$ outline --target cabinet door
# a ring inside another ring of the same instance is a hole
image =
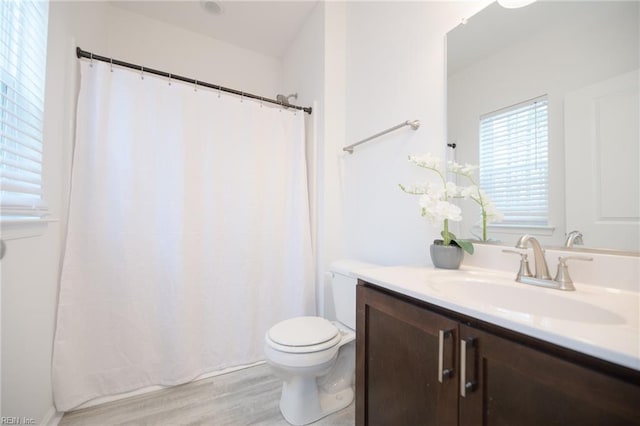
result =
[[[425,310],[415,305],[368,287],[358,286],[357,290],[356,391],[356,425],[363,426],[435,425],[442,426],[457,424],[458,409],[456,364],[457,356],[456,344],[458,339],[457,322]]]
[[[460,325],[461,379],[466,383],[465,396],[460,398],[460,425],[546,425],[598,425],[640,425],[640,385],[617,379],[528,347],[464,325]]]

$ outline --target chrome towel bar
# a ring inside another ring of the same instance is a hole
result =
[[[353,153],[355,147],[366,142],[383,135],[398,129],[406,126],[410,126],[413,130],[417,130],[420,126],[420,120],[408,120],[404,122],[376,134],[353,144],[343,148],[343,150],[351,154]]]

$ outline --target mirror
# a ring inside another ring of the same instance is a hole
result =
[[[582,231],[584,244],[574,247],[621,250],[640,253],[640,152],[638,83],[640,79],[639,42],[640,1],[587,1],[553,2],[539,1],[523,8],[507,9],[494,2],[447,34],[447,142],[456,146],[447,150],[449,158],[461,163],[479,164],[479,121],[481,116],[542,96],[548,98],[548,226],[512,226],[493,224],[489,226],[489,237],[511,246],[522,233],[534,234],[543,244],[562,247],[568,233],[574,230]],[[467,237],[479,235],[477,206],[462,203],[463,219],[459,232]]]

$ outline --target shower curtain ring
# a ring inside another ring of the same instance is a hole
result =
[[[169,78],[168,85],[171,86],[172,82],[171,83],[172,76],[170,72],[169,74]]]
[[[93,54],[91,51],[90,56],[90,67],[93,67]]]
[[[263,106],[263,98],[264,97],[260,96],[260,108],[264,107]]]
[[[221,96],[221,87],[219,84],[218,89],[218,98],[222,97]]]
[[[110,72],[113,72],[113,58],[110,58]]]
[[[198,91],[197,90],[197,87],[198,81],[196,80],[194,80],[194,92]]]
[[[141,80],[144,80],[144,68],[145,67],[141,66]]]
[[[241,97],[240,101],[242,104],[244,96],[244,92],[241,92]]]

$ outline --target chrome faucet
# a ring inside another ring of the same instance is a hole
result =
[[[573,256],[559,257],[558,269],[554,280],[550,277],[543,249],[539,242],[533,237],[529,235],[523,235],[516,244],[516,248],[526,250],[530,244],[533,249],[535,262],[535,277],[529,272],[528,257],[526,251],[503,250],[503,252],[519,254],[521,256],[520,269],[516,277],[516,281],[522,283],[568,291],[574,291],[575,287],[569,273],[566,260],[577,260],[590,261],[594,258],[583,256]]]
[[[564,246],[568,248],[572,248],[575,244],[581,245],[584,244],[582,239],[583,235],[580,231],[576,230],[575,230],[568,233],[566,238]]]
[[[547,263],[544,254],[544,250],[536,238],[527,234],[525,234],[520,238],[516,244],[516,248],[524,249],[528,248],[529,243],[533,249],[535,262],[534,267],[535,272],[534,277],[538,279],[551,280],[551,277],[549,273]]]

